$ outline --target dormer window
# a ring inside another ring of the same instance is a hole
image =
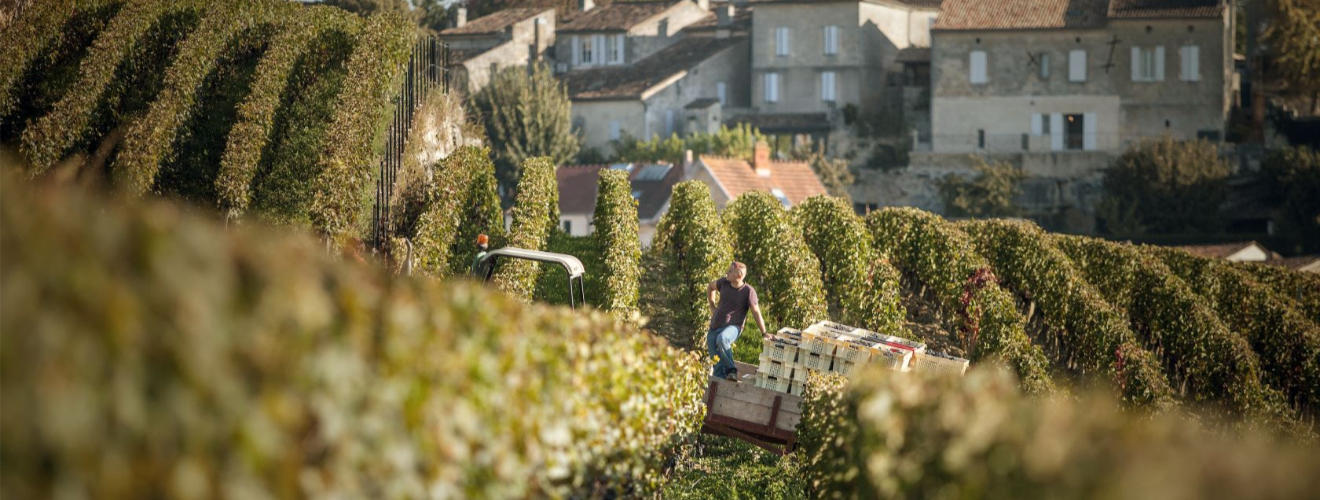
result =
[[[791,206],[791,203],[782,190],[778,188],[773,188],[770,193],[777,198],[783,206],[787,208]]]

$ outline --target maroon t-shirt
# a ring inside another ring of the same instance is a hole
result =
[[[735,288],[727,278],[722,277],[717,280],[716,287],[719,293],[719,301],[710,323],[710,329],[722,328],[729,325],[735,325],[742,329],[748,311],[751,306],[758,304],[757,294],[753,287],[745,282],[741,288]]]

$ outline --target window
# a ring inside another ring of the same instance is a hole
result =
[[[594,60],[594,63],[598,65],[604,65],[608,58],[608,53],[606,50],[606,41],[608,37],[605,35],[593,35],[592,40]]]
[[[1161,45],[1153,48],[1131,47],[1132,59],[1132,81],[1141,82],[1164,81],[1164,49]]]
[[[786,196],[786,195],[781,189],[777,188],[772,188],[771,192],[773,196],[777,198],[784,207],[788,208],[791,204],[790,200]]]
[[[1181,73],[1181,81],[1200,81],[1199,66],[1199,47],[1195,45],[1182,46],[1180,50]]]
[[[766,73],[764,77],[764,101],[768,103],[775,103],[779,101],[779,73]]]
[[[1050,61],[1049,54],[1043,53],[1040,55],[1039,70],[1039,75],[1041,79],[1048,79],[1050,71]]]
[[[674,109],[667,109],[665,113],[665,131],[664,136],[667,138],[676,133],[676,114]]]
[[[594,50],[594,36],[590,36],[588,37],[582,37],[580,45],[580,63],[583,65],[592,65],[595,63],[593,57],[595,52]],[[573,38],[577,40],[578,36]]]
[[[1086,82],[1086,63],[1087,55],[1084,50],[1072,50],[1069,54],[1069,82]]]
[[[726,82],[721,81],[716,83],[716,91],[717,97],[721,105],[723,106],[727,105],[727,87]]]
[[[832,102],[836,100],[835,77],[835,72],[828,71],[821,74],[821,100],[827,102]]]
[[[824,55],[836,55],[838,52],[838,37],[839,29],[837,25],[824,26]]]
[[[617,34],[606,38],[606,54],[608,54],[608,64],[613,65],[622,65],[624,62],[624,45],[625,39],[623,34]]]
[[[983,51],[971,51],[970,56],[969,67],[970,83],[975,84],[983,84],[988,82],[986,53]]]
[[[1085,139],[1084,116],[1080,114],[1066,114],[1065,117],[1065,148],[1069,150],[1079,150],[1083,149]]]
[[[565,233],[572,234],[572,221],[570,220],[563,220],[563,229]]]
[[[790,31],[789,27],[777,27],[775,30],[776,56],[785,56],[789,55]]]
[[[984,129],[977,129],[977,146],[980,150],[985,148],[985,133]]]
[[[612,120],[609,124],[609,140],[619,140],[621,137],[621,122],[618,120]]]

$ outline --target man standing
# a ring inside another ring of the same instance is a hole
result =
[[[740,335],[749,309],[754,313],[754,317],[763,337],[766,335],[766,329],[758,303],[758,297],[753,287],[744,281],[747,274],[747,266],[739,262],[733,262],[725,276],[710,283],[708,287],[708,301],[714,313],[710,322],[707,340],[707,347],[710,355],[719,359],[713,370],[712,376],[738,381],[737,370],[733,360],[732,346]]]

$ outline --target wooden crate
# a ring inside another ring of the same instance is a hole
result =
[[[801,419],[801,397],[758,387],[752,384],[734,382],[711,377],[703,399],[706,403],[707,409],[702,432],[741,439],[764,449],[777,453],[790,453],[796,445],[796,427]],[[735,362],[740,373],[753,373],[757,367],[748,364]]]

